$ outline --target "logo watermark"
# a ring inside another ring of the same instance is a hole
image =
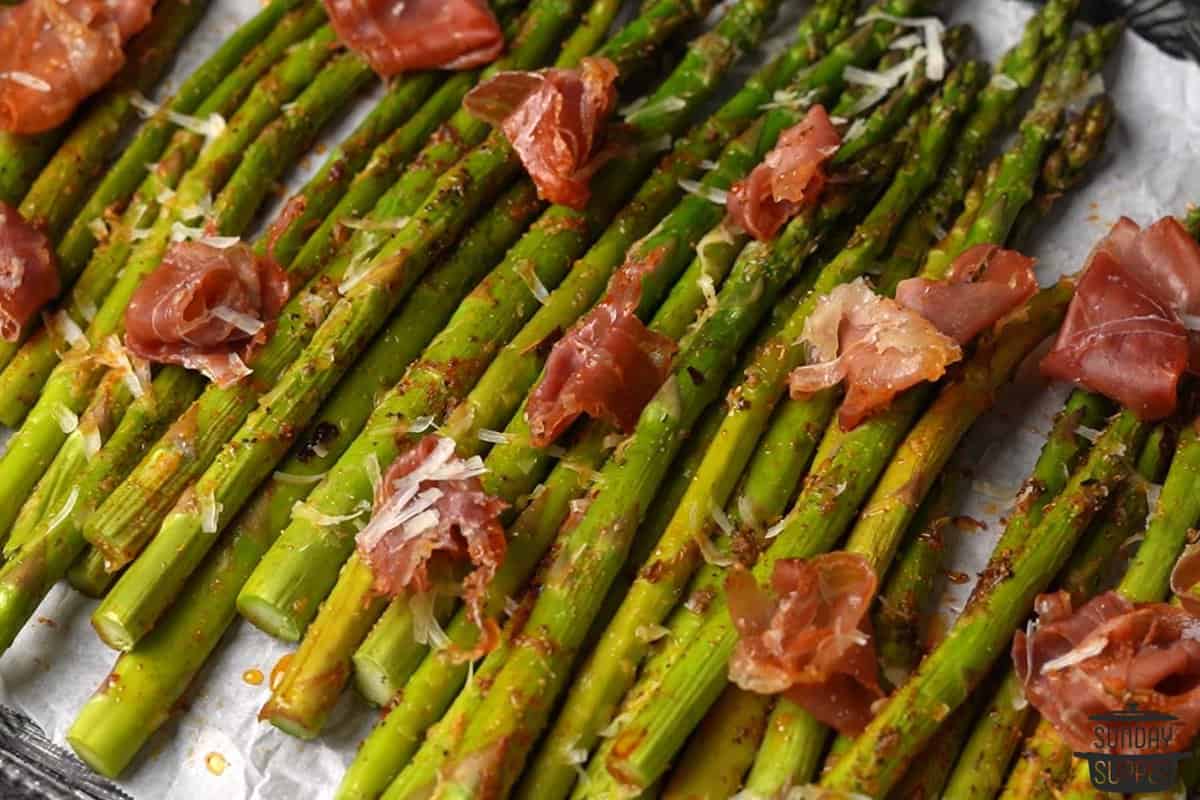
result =
[[[1091,716],[1094,752],[1076,752],[1075,756],[1088,762],[1092,784],[1102,791],[1118,793],[1140,793],[1172,790],[1176,786],[1179,762],[1191,756],[1177,740],[1180,724],[1178,717],[1160,712],[1139,709],[1135,703],[1121,711]]]

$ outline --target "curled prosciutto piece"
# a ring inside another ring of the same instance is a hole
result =
[[[19,134],[32,134],[46,131],[64,123],[80,102],[106,84],[125,63],[123,43],[149,23],[153,0],[25,0],[21,4],[0,9],[0,129]]]
[[[663,251],[654,251],[645,260],[628,260],[614,276],[605,297],[555,344],[547,361],[543,378],[528,398],[526,413],[533,443],[540,448],[552,444],[582,414],[605,420],[626,433],[632,431],[643,409],[667,378],[671,359],[676,350],[676,343],[671,339],[646,327],[636,313],[641,294],[641,280],[663,257]]]
[[[1036,261],[1016,251],[1003,249],[995,245],[977,245],[967,250],[955,260],[946,279],[937,281],[921,278],[912,278],[900,282],[896,291],[896,299],[899,304],[916,312],[934,324],[937,329],[962,345],[967,344],[976,336],[1032,297],[1038,286],[1033,267]]]
[[[921,315],[873,292],[862,278],[837,287],[820,301],[806,322],[802,338],[810,349],[809,363],[794,370],[789,378],[792,396],[799,397],[845,382],[848,390],[839,412],[839,421],[844,430],[852,429],[873,412],[887,406],[897,394],[921,382],[939,380],[948,365],[959,360],[962,354],[959,345]]]
[[[544,200],[582,210],[590,197],[589,180],[606,159],[601,147],[604,126],[614,109],[617,97],[614,85],[619,73],[616,66],[606,58],[584,58],[578,69],[545,69],[534,72],[510,71],[502,72],[473,89],[465,98],[465,107],[476,116],[500,128],[518,155]]]
[[[199,240],[172,243],[159,267],[143,280],[126,310],[126,345],[132,353],[153,362],[177,364],[200,371],[221,386],[231,385],[250,373],[244,362],[253,347],[266,340],[270,327],[288,298],[288,276],[271,260],[259,256],[248,246],[240,242],[229,247],[217,247]]]
[[[1173,568],[1170,579],[1170,587],[1172,592],[1178,599],[1182,607],[1194,616],[1200,617],[1200,597],[1197,593],[1200,589],[1200,544],[1192,544],[1187,547]]]
[[[806,559],[779,560],[775,565],[769,592],[759,587],[747,570],[736,569],[725,582],[730,611],[740,638],[729,665],[730,679],[743,689],[763,694],[783,693],[818,719],[845,734],[859,733],[871,719],[871,704],[883,696],[879,685],[869,612],[878,582],[872,567],[862,555],[837,552]]]
[[[499,639],[496,622],[485,617],[486,590],[504,557],[507,545],[499,516],[508,504],[485,493],[478,477],[486,471],[478,455],[466,460],[456,457],[454,440],[429,434],[393,462],[377,488],[371,521],[356,535],[357,550],[372,570],[376,592],[391,597],[408,595],[415,610],[430,607],[433,593],[462,594],[472,618],[483,634],[476,650],[462,656],[473,658],[490,650]],[[455,574],[464,561],[474,568],[460,583]]]
[[[1115,713],[1135,703],[1142,711],[1153,711],[1178,716],[1174,738],[1146,746],[1116,737],[1100,750],[1111,753],[1136,754],[1183,751],[1200,730],[1200,621],[1182,609],[1163,603],[1134,604],[1116,592],[1106,592],[1074,610],[1067,592],[1039,596],[1035,604],[1039,622],[1028,633],[1019,632],[1013,641],[1012,658],[1027,699],[1076,750],[1095,751],[1098,744],[1092,715]]]
[[[786,222],[818,198],[826,182],[824,166],[841,145],[841,138],[822,105],[814,105],[801,122],[781,134],[776,145],[747,177],[733,186],[728,195],[728,210],[731,220],[756,239],[763,241],[772,240]]]
[[[464,70],[490,63],[498,57],[504,46],[503,32],[485,0],[324,0],[331,23],[340,40],[365,59],[376,73],[385,78],[405,72],[428,69]]]
[[[41,231],[25,220],[17,210],[0,201],[0,338],[13,343],[18,340],[25,325],[44,305],[58,295],[61,287],[53,250],[48,239]]]
[[[1187,322],[1200,313],[1200,247],[1175,218],[1167,217],[1144,230],[1128,218],[1122,218],[1091,255],[1054,346],[1041,363],[1042,372],[1052,378],[1073,382],[1105,395],[1150,421],[1171,415],[1176,406],[1178,382],[1188,368],[1192,351]]]

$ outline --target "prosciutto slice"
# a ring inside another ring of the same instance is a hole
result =
[[[200,371],[221,386],[231,385],[250,373],[244,362],[253,348],[266,340],[270,327],[288,298],[288,277],[272,260],[260,257],[243,242],[222,249],[200,241],[185,241],[172,244],[159,267],[143,280],[126,310],[126,345],[134,354],[154,362],[177,364]]]
[[[801,397],[846,381],[846,396],[839,411],[839,421],[844,430],[852,429],[873,412],[887,406],[897,394],[923,381],[935,381],[943,375],[947,366],[959,360],[962,354],[959,345],[919,314],[873,292],[863,278],[837,287],[820,301],[805,325],[802,339],[810,348],[810,362],[794,370],[789,378],[793,397]]]
[[[921,278],[906,279],[897,286],[896,299],[899,304],[916,312],[934,324],[937,329],[963,346],[1033,296],[1039,287],[1033,269],[1036,261],[1016,251],[1003,249],[995,245],[979,245],[969,249],[956,259],[946,279],[938,281]]]
[[[41,231],[24,219],[16,209],[0,201],[0,338],[12,342],[17,341],[29,320],[48,302],[57,296],[61,288],[54,252],[48,239]]]
[[[758,586],[747,571],[737,568],[726,581],[730,611],[740,638],[729,665],[730,679],[743,689],[763,694],[783,693],[818,719],[845,734],[859,733],[871,719],[871,704],[882,697],[868,611],[877,588],[876,574],[862,555],[837,552],[806,559],[781,560],[775,564],[769,593]]]
[[[504,46],[503,32],[485,0],[323,0],[332,25],[341,41],[364,58],[376,73],[385,78],[405,72],[428,69],[464,70],[490,63],[500,55]]]
[[[547,361],[543,378],[528,398],[526,414],[535,446],[544,447],[555,441],[583,414],[607,421],[625,433],[632,432],[643,409],[667,378],[676,343],[672,339],[647,328],[636,313],[640,300],[642,278],[656,267],[663,257],[663,251],[654,251],[645,260],[629,260],[616,273],[604,298],[555,344]]]
[[[125,63],[123,45],[127,39],[145,27],[151,18],[152,0],[25,0],[21,4],[0,9],[0,129],[19,134],[32,134],[47,131],[64,123],[81,101],[105,85]]]
[[[1073,382],[1108,396],[1149,421],[1169,416],[1176,408],[1178,383],[1195,353],[1186,323],[1200,312],[1200,248],[1176,219],[1168,217],[1143,230],[1130,219],[1122,218],[1091,255],[1054,346],[1041,363],[1042,371],[1049,377]]]
[[[1103,748],[1104,752],[1127,754],[1180,751],[1187,747],[1200,728],[1200,621],[1185,611],[1164,603],[1135,604],[1114,592],[1105,593],[1074,610],[1068,593],[1060,592],[1037,598],[1038,625],[1031,633],[1019,632],[1013,641],[1012,659],[1029,701],[1076,750],[1095,751],[1098,743],[1090,716],[1124,710],[1131,703],[1143,710],[1161,712],[1179,717],[1174,739],[1153,749],[1131,749],[1128,743]]]
[[[1182,607],[1194,616],[1200,617],[1200,597],[1196,593],[1200,586],[1200,545],[1193,544],[1188,546],[1173,568],[1170,580],[1170,587],[1172,592],[1178,599]]]
[[[464,460],[456,457],[454,440],[430,434],[391,463],[377,490],[371,520],[356,537],[357,549],[374,574],[374,590],[389,597],[423,595],[447,589],[463,595],[472,618],[483,634],[476,649],[462,656],[474,659],[495,647],[499,634],[496,622],[485,617],[486,590],[504,558],[506,542],[499,516],[508,504],[485,493],[478,476],[485,471],[479,456]],[[459,585],[455,577],[458,566],[465,562],[474,568]]]
[[[473,89],[465,98],[465,107],[472,113],[502,130],[534,182],[542,199],[578,209],[585,207],[590,196],[589,179],[606,160],[601,145],[606,122],[614,110],[617,98],[615,85],[619,70],[607,58],[583,58],[579,69],[545,69],[535,72],[509,71],[500,73]]]
[[[801,122],[781,134],[776,145],[747,177],[733,186],[727,200],[729,217],[735,224],[760,241],[772,240],[786,222],[819,197],[827,178],[823,167],[841,146],[841,138],[822,105],[814,105]]]

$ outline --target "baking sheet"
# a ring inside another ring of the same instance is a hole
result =
[[[255,713],[268,696],[267,682],[255,686],[243,677],[256,670],[266,676],[289,648],[245,624],[236,624],[196,682],[186,710],[156,734],[119,785],[134,798],[256,798],[278,800],[330,795],[378,714],[348,691],[319,742],[299,742],[256,720]],[[1143,223],[1183,209],[1200,191],[1200,67],[1165,56],[1141,40],[1129,35],[1106,75],[1121,117],[1094,180],[1081,191],[1063,200],[1027,249],[1040,259],[1039,275],[1044,283],[1079,268],[1093,243],[1122,212]],[[0,702],[27,713],[59,744],[78,709],[110,668],[115,656],[93,634],[87,621],[94,604],[61,585],[49,594],[32,621],[0,662]],[[948,568],[973,576],[985,562],[1013,493],[1032,463],[1066,390],[1042,385],[1031,374],[1003,394],[995,410],[976,426],[961,449],[957,461],[972,468],[975,480],[960,512],[985,523],[984,530],[951,533]],[[982,55],[992,60],[1015,40],[1031,8],[1014,0],[962,0],[950,20],[975,24]],[[167,83],[174,86],[244,20],[257,11],[255,0],[213,0],[213,6]],[[945,582],[943,595],[932,601],[944,621],[957,612],[971,586]],[[368,94],[325,140],[327,145],[343,137],[371,105]],[[321,161],[316,153],[301,164],[288,186],[297,186]],[[790,9],[775,27],[778,34],[787,34],[802,4]],[[776,35],[767,51],[782,47],[787,35]]]

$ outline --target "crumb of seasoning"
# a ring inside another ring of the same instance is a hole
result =
[[[215,752],[209,752],[205,758],[205,763],[208,770],[213,774],[219,776],[223,774],[227,766],[227,762],[225,758],[221,753]]]
[[[279,687],[290,665],[292,658],[292,654],[288,653],[281,657],[272,670],[270,674],[269,687],[273,692]]]
[[[242,678],[244,682],[250,685],[257,686],[262,684],[264,680],[264,676],[261,670],[255,668],[251,668],[244,671],[242,675]]]
[[[952,583],[958,585],[965,585],[969,580],[969,576],[965,573],[951,570],[946,572],[947,579]]]
[[[58,628],[58,623],[54,620],[48,617],[43,616],[39,616],[37,619],[37,623],[54,629]]]

